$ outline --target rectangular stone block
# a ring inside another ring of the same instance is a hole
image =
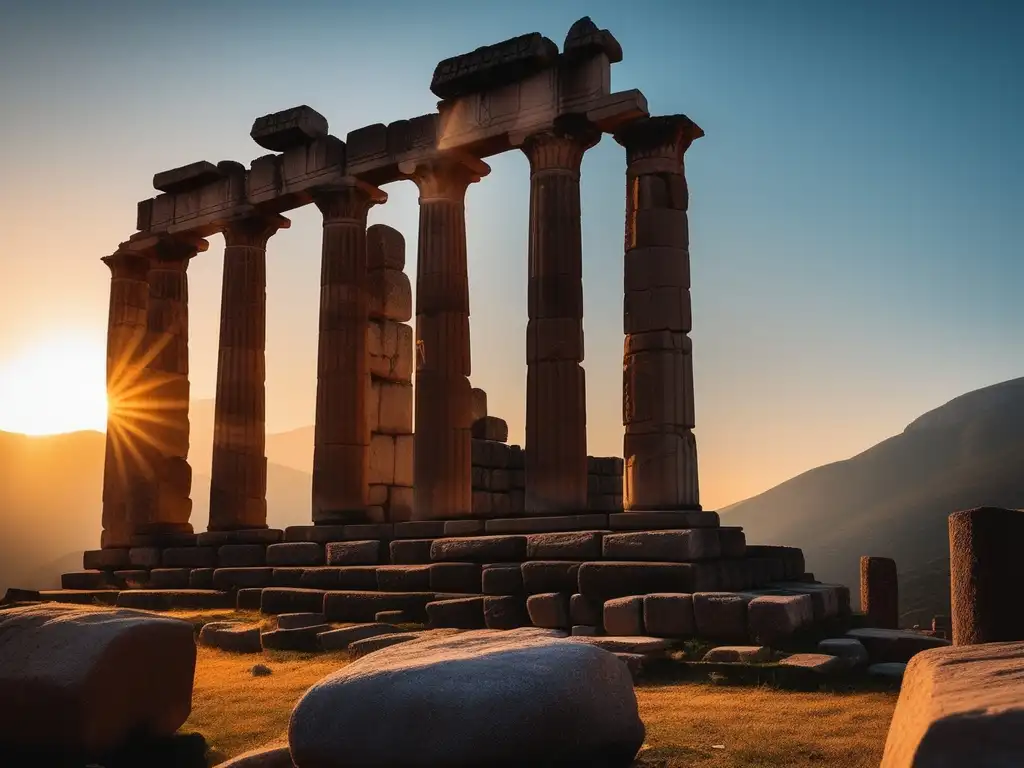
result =
[[[395,474],[394,486],[403,486],[411,489],[413,485],[413,452],[414,440],[412,434],[395,436]],[[411,502],[409,506],[411,511]]]
[[[128,556],[129,564],[136,568],[146,568],[148,569],[160,567],[161,563],[161,558],[163,550],[157,547],[135,547],[128,550]]]
[[[199,161],[155,174],[153,178],[153,185],[155,189],[170,194],[175,194],[192,190],[219,180],[222,174],[215,165],[207,161]]]
[[[221,567],[256,567],[266,565],[266,546],[259,544],[231,544],[222,546],[217,549],[217,565]]]
[[[666,592],[677,593],[694,593],[698,580],[697,564],[689,563],[609,562],[588,562],[581,565],[578,572],[580,594],[600,602],[618,597]]]
[[[697,628],[694,611],[692,594],[674,593],[656,593],[647,595],[643,599],[643,610],[645,631],[649,636],[680,638],[691,637],[697,634]]]
[[[549,516],[541,516],[522,518],[504,518],[487,520],[485,524],[486,533],[490,535],[508,534],[557,533],[562,532],[603,530],[608,527],[608,514],[581,514],[579,515]]]
[[[527,611],[532,624],[537,627],[552,629],[570,629],[569,604],[570,596],[564,593],[554,592],[556,593],[536,594],[530,595],[527,599]]]
[[[756,595],[741,593],[715,592],[698,592],[693,595],[694,613],[698,635],[703,639],[727,642],[747,642],[747,606]]]
[[[368,372],[374,377],[399,382],[411,382],[413,370],[413,329],[408,325],[388,320],[386,321],[372,321],[368,322],[367,343]]]
[[[644,629],[643,596],[628,596],[605,601],[603,608],[603,618],[604,628],[607,634],[614,636],[640,636],[645,634]]]
[[[273,581],[273,568],[267,567],[251,567],[247,568],[217,568],[212,576],[215,589],[222,590],[262,587],[270,587]]]
[[[62,574],[61,579],[61,588],[71,590],[86,590],[103,589],[108,586],[108,577],[106,573],[102,571],[92,570],[87,571],[73,572]]]
[[[384,380],[373,381],[373,387],[376,391],[378,411],[377,426],[376,432],[392,435],[411,435],[413,431],[413,388],[411,384]]]
[[[746,551],[746,539],[742,528],[732,526],[726,527],[719,528],[719,538],[722,558],[741,558],[745,557]]]
[[[109,570],[126,568],[131,565],[129,552],[127,548],[111,548],[98,550],[87,551],[83,552],[83,570]]]
[[[312,566],[321,565],[325,562],[324,546],[314,542],[286,542],[268,546],[266,552],[266,563],[270,566]]]
[[[306,612],[319,613],[323,611],[325,594],[324,590],[310,589],[268,587],[261,591],[260,612],[271,615]]]
[[[623,367],[623,423],[632,432],[661,432],[676,428],[692,428],[695,424],[693,379],[692,342],[683,332],[655,331],[643,333],[634,333],[626,337]],[[606,492],[617,492],[613,486]]]
[[[430,566],[430,585],[433,592],[449,593],[480,594],[482,585],[482,570],[480,564],[444,562],[446,563],[435,563]]]
[[[146,588],[148,585],[149,571],[144,569],[125,569],[112,572],[113,578],[117,584],[127,589]],[[206,587],[193,587],[196,588],[208,588]]]
[[[527,328],[527,363],[567,361],[584,362],[584,334],[582,326],[577,319],[569,317],[560,318],[535,318],[528,321]]]
[[[821,621],[839,616],[839,594],[833,585],[819,584],[806,584],[795,582],[779,582],[768,584],[766,588],[777,594],[804,594],[811,597],[814,620]]]
[[[230,544],[258,544],[267,545],[281,542],[284,538],[284,531],[277,529],[267,528],[263,529],[247,529],[231,531],[210,531],[199,533],[196,542],[199,547],[218,547]]]
[[[165,568],[151,569],[149,577],[149,586],[153,589],[189,589],[190,568],[177,567],[179,568]]]
[[[381,562],[381,542],[376,540],[365,540],[367,541],[333,542],[326,544],[326,563],[331,566],[352,565],[374,565]]]
[[[389,610],[399,610],[407,613],[418,621],[426,621],[425,605],[434,600],[434,592],[411,592],[395,593],[368,591],[338,591],[325,593],[323,612],[330,622],[365,622],[374,621],[378,612]]]
[[[656,288],[669,287],[690,289],[690,262],[688,250],[661,246],[651,246],[631,249],[626,252],[624,258],[624,288],[625,292],[649,290]]]
[[[431,560],[439,562],[470,562],[483,563],[520,561],[526,559],[526,537],[513,535],[501,536],[464,537],[435,539],[431,548]]]
[[[372,590],[377,588],[376,566],[327,566],[321,567],[305,568],[300,579],[300,587],[329,590],[344,590],[348,589],[363,590]]]
[[[472,448],[471,465],[476,466],[505,469],[509,467],[511,451],[509,445],[499,441],[472,439],[471,444]]]
[[[292,587],[296,588],[302,586],[302,576],[305,571],[305,567],[274,567],[272,577],[272,586],[277,587]]]
[[[260,611],[263,588],[245,588],[237,590],[236,596],[236,609],[241,611],[250,610]]]
[[[516,563],[496,564],[485,565],[482,572],[482,590],[485,595],[525,595],[521,565]]]
[[[751,640],[759,644],[770,645],[787,640],[802,628],[813,621],[813,607],[810,595],[767,595],[755,597],[747,606],[748,633]]]
[[[369,459],[368,482],[372,484],[390,485],[395,483],[395,441],[393,436],[378,433],[371,435],[369,451]]]
[[[217,563],[217,549],[212,547],[174,547],[163,550],[161,561],[164,567],[183,567],[188,568],[215,567]]]
[[[658,207],[633,210],[627,216],[626,249],[658,247],[689,251],[689,235],[687,210]]]
[[[191,569],[189,574],[188,585],[189,589],[213,590],[213,575],[216,568],[198,568],[196,569]]]
[[[445,537],[466,536],[476,536],[484,533],[484,521],[472,519],[462,519],[445,521],[444,526],[444,531]]]
[[[262,116],[255,119],[249,135],[258,145],[274,152],[283,152],[294,147],[303,146],[328,133],[328,123],[325,117],[306,105],[293,108]]]
[[[397,523],[394,526],[394,539],[425,539],[440,538],[444,537],[445,521],[437,520],[425,520],[423,521],[412,521]]]
[[[183,589],[148,589],[144,590],[124,590],[117,595],[116,607],[156,611],[221,609],[230,608],[233,601],[231,593],[218,591]]]
[[[674,562],[688,562],[718,558],[721,553],[718,530],[711,528],[620,533],[609,534],[604,537],[602,543],[603,558],[612,560]]]
[[[603,604],[599,601],[588,598],[581,594],[573,594],[570,600],[570,619],[574,626],[580,625],[584,626],[603,627]]]
[[[578,572],[581,564],[565,561],[531,561],[522,564],[521,569],[524,588],[527,594],[534,594],[556,592],[562,592],[570,595],[578,592]]]
[[[704,511],[680,510],[678,511],[632,511],[609,515],[606,528],[615,531],[708,528],[717,528],[720,524],[719,513],[712,511]]]
[[[628,335],[664,331],[688,333],[692,330],[692,314],[691,295],[688,289],[672,287],[663,287],[640,291],[631,291],[624,294],[624,316],[623,331]]]
[[[426,606],[429,628],[481,629],[485,627],[484,616],[484,597],[480,596],[429,602]]]
[[[504,595],[506,596],[489,596],[484,598],[483,606],[485,626],[489,629],[502,630],[507,630],[530,626],[531,622],[526,606],[526,599],[521,596]]]
[[[431,562],[430,552],[433,539],[403,539],[391,541],[390,546],[391,563],[404,565],[427,564]]]
[[[389,565],[376,568],[377,589],[384,592],[406,592],[427,591],[431,590],[430,581],[430,565]]]
[[[412,319],[412,288],[409,278],[402,270],[386,269],[369,269],[367,276],[369,300],[368,304],[369,316],[377,320],[389,320],[403,323]]]
[[[583,561],[600,559],[602,554],[602,539],[605,532],[597,531],[582,531],[576,532],[530,534],[526,537],[527,543],[527,560],[566,560]]]

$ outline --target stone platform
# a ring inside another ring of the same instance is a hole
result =
[[[526,625],[596,634],[708,639],[727,642],[779,642],[813,624],[850,614],[848,588],[818,583],[805,573],[803,553],[794,547],[748,546],[741,528],[722,526],[715,512],[658,512],[588,513],[579,515],[291,527],[283,531],[237,532],[237,536],[199,533],[193,546],[108,549],[84,553],[85,570],[62,576],[63,591],[44,593],[43,599],[84,602],[99,601],[135,608],[256,608],[269,615],[314,611],[332,622],[366,622],[388,613],[434,627],[509,629]]]

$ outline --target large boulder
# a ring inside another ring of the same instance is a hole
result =
[[[289,741],[293,758],[300,768],[412,768],[510,768],[533,767],[626,768],[642,745],[644,733],[628,667],[612,654],[586,644],[565,642],[557,632],[526,628],[507,631],[480,630],[438,637],[428,633],[418,639],[380,650],[356,661],[314,685],[297,704],[290,721]]]
[[[971,766],[975,768],[1000,768],[1020,765],[1024,749],[1024,641],[930,649],[915,655],[907,665],[884,751],[880,768],[937,768],[949,766]]]
[[[0,720],[0,742],[5,748],[67,753],[98,754],[114,750],[127,743],[130,737],[170,737],[186,720],[190,712],[196,656],[192,624],[185,621],[121,609],[99,609],[45,603],[0,611],[0,702],[8,703]]]

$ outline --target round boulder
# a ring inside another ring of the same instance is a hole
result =
[[[290,721],[289,736],[292,757],[299,768],[477,768],[485,764],[491,768],[625,768],[630,765],[645,738],[629,669],[611,653],[589,645],[566,642],[534,628],[499,632],[484,630],[437,638],[426,637],[378,651],[356,661],[314,685],[297,704]]]

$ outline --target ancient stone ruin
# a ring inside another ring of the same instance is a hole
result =
[[[796,548],[747,546],[742,529],[726,527],[699,504],[691,343],[688,201],[683,154],[704,132],[685,115],[651,116],[641,91],[611,91],[611,67],[623,57],[617,39],[585,18],[572,25],[562,47],[534,32],[439,62],[431,82],[438,112],[331,135],[326,118],[305,105],[257,118],[251,138],[268,152],[249,163],[201,161],[154,175],[158,196],[138,203],[138,230],[104,260],[112,272],[108,336],[108,387],[111,401],[104,480],[101,549],[85,553],[85,571],[67,575],[53,599],[113,602],[124,607],[245,605],[271,614],[311,610],[331,621],[372,621],[382,612],[442,626],[510,628],[524,625],[626,634],[769,642],[850,610],[847,588],[813,583]],[[265,434],[266,249],[274,233],[290,224],[284,213],[311,203],[323,213],[317,398],[310,524],[276,531],[267,525]],[[489,173],[486,157],[521,150],[531,163],[525,448],[508,444],[507,424],[487,412],[485,393],[471,386],[465,194]],[[608,132],[625,150],[623,458],[587,457],[580,190],[582,156]],[[216,232],[225,237],[209,529],[196,534],[189,522],[193,489],[189,452],[188,266]],[[384,225],[367,226],[368,210],[387,201],[383,186],[410,180],[420,189],[415,332],[403,234]]]

